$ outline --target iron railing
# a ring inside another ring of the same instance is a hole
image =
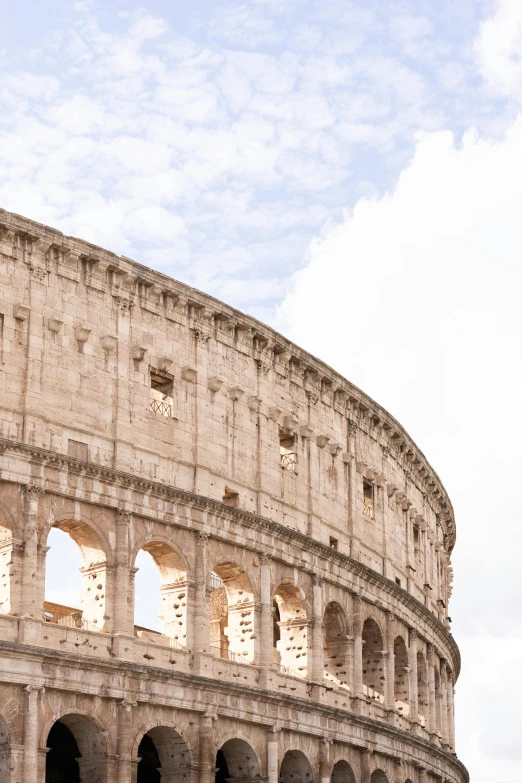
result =
[[[281,454],[281,469],[291,472],[295,472],[297,463],[297,453],[291,452],[286,452]]]
[[[150,410],[163,416],[169,418],[173,418],[173,407],[172,402],[166,399],[162,400],[151,398],[150,403]]]
[[[216,644],[211,644],[210,646],[212,654],[215,657],[229,660],[236,663],[248,664],[251,662],[246,660],[246,657],[239,653],[237,653],[221,646],[222,645]]]
[[[278,667],[280,673],[284,674],[301,679],[306,679],[306,671],[301,672],[297,670],[293,669],[282,664],[279,664]]]
[[[85,630],[93,632],[99,632],[100,630],[96,625],[78,614],[54,614],[50,617],[51,612],[44,612],[44,621],[53,624],[59,625],[63,627]]]

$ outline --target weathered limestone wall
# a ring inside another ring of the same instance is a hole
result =
[[[202,294],[132,262],[0,210],[0,775],[8,783],[43,783],[50,731],[58,721],[71,731],[79,748],[82,783],[136,783],[143,736],[157,748],[162,782],[214,783],[217,758],[225,759],[229,780],[318,783],[466,783],[468,774],[454,755],[453,689],[461,663],[447,617],[455,529],[451,506],[436,474],[399,424],[361,391],[263,325]],[[55,526],[76,541],[83,559],[81,595],[75,608],[45,605],[45,570],[48,534]],[[142,548],[152,555],[161,576],[158,604],[163,620],[163,634],[134,626],[135,559]]]

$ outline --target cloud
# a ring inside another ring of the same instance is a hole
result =
[[[307,265],[298,274],[278,313],[281,329],[306,348],[327,361],[383,404],[407,427],[438,471],[453,500],[457,518],[457,545],[454,557],[456,585],[451,607],[456,635],[466,651],[459,689],[466,696],[459,701],[459,754],[471,767],[473,783],[499,779],[495,766],[501,758],[508,780],[522,778],[522,751],[514,735],[499,730],[498,711],[503,703],[498,686],[508,667],[496,668],[505,657],[512,661],[522,659],[522,592],[517,565],[522,547],[522,510],[517,481],[522,426],[516,413],[522,393],[522,372],[518,358],[522,333],[520,309],[522,237],[522,118],[518,118],[500,139],[492,139],[469,129],[460,140],[447,131],[419,135],[413,157],[401,174],[394,189],[379,197],[360,199],[342,223],[330,225],[311,243]],[[515,725],[522,706],[522,696],[513,681],[505,691]],[[465,699],[479,687],[481,696],[479,725]],[[469,719],[484,740],[480,747],[474,747]]]
[[[494,92],[518,99],[522,98],[522,6],[519,0],[496,0],[496,12],[481,24],[480,33],[475,43],[475,50],[477,54],[481,73],[486,82]]]

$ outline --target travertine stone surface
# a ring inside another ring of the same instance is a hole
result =
[[[362,391],[264,325],[210,297],[125,258],[0,209],[0,782],[43,783],[55,753],[50,738],[57,725],[75,737],[82,783],[147,783],[146,747],[153,747],[162,781],[196,783],[266,779],[271,783],[410,783],[468,780],[454,752],[453,688],[461,664],[448,619],[455,526],[451,504],[436,473],[399,423]],[[48,533],[53,526],[67,532],[79,546],[83,559],[81,596],[74,608],[45,603],[45,563]],[[159,568],[162,634],[133,626],[135,559],[141,548],[149,552]]]

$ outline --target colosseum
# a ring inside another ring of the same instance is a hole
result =
[[[0,781],[13,783],[466,783],[469,776],[454,751],[454,686],[460,667],[459,651],[450,632],[451,554],[456,538],[452,506],[438,476],[401,425],[360,389],[265,325],[215,299],[133,261],[14,214],[0,210]],[[46,556],[53,527],[70,536],[82,554],[81,589],[73,606],[63,606],[46,598]],[[151,555],[159,571],[157,606],[162,632],[134,623],[136,558],[142,549]]]

